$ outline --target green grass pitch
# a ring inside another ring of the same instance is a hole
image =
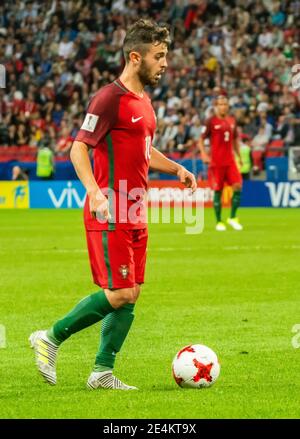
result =
[[[212,209],[206,209],[205,214],[205,230],[200,235],[186,235],[182,224],[154,224],[150,226],[146,283],[136,308],[136,320],[117,360],[115,372],[123,380],[140,388],[139,392],[88,391],[85,387],[98,345],[100,324],[93,326],[75,335],[62,346],[58,359],[58,384],[53,388],[44,383],[35,369],[33,354],[26,339],[33,330],[46,328],[70,309],[80,298],[98,290],[91,281],[81,212],[77,210],[48,210],[0,211],[0,277],[1,293],[0,324],[6,328],[7,344],[0,349],[0,418],[287,418],[300,417],[300,350],[292,347],[293,326],[300,323],[299,265],[300,241],[299,227],[300,223],[299,209],[241,209],[240,216],[245,227],[243,232],[228,231],[224,233],[215,233]],[[215,385],[208,389],[194,390],[180,389],[171,376],[171,363],[176,351],[190,343],[205,343],[218,354],[221,364],[221,374]]]

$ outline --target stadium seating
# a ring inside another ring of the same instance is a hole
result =
[[[18,147],[20,146],[1,147],[0,150],[0,162],[9,162],[13,160],[18,161],[29,162],[33,162],[36,160],[36,156],[37,154],[36,149],[26,145],[23,146]]]
[[[69,135],[74,138],[82,122],[90,97],[101,87],[112,81],[121,72],[124,62],[122,55],[122,39],[128,26],[138,17],[151,18],[157,22],[168,22],[173,40],[166,75],[156,90],[148,89],[157,115],[158,128],[155,145],[162,151],[176,160],[195,159],[195,151],[188,146],[201,134],[199,130],[210,113],[214,97],[221,93],[228,95],[232,111],[239,122],[241,135],[246,134],[250,142],[258,133],[260,127],[265,126],[268,137],[275,134],[280,138],[269,143],[264,155],[254,153],[254,159],[264,167],[266,158],[285,157],[284,145],[289,144],[291,137],[296,144],[300,144],[300,123],[300,95],[291,87],[290,67],[300,62],[300,16],[294,2],[280,2],[280,21],[273,21],[275,2],[269,1],[224,2],[223,0],[196,2],[149,1],[145,10],[145,0],[125,1],[87,1],[88,6],[81,13],[86,17],[78,21],[74,15],[78,5],[77,1],[60,2],[52,1],[50,9],[47,2],[34,1],[6,2],[1,10],[0,45],[3,49],[0,58],[0,63],[6,66],[8,72],[6,87],[1,91],[0,108],[0,162],[22,161],[34,163],[36,156],[36,148],[46,139],[54,151],[60,138]],[[176,140],[176,132],[170,141],[168,134],[172,126],[184,125],[184,142]],[[68,53],[62,54],[59,50],[65,36],[73,49]],[[57,162],[64,162],[68,157],[57,156]],[[25,139],[24,146],[1,146],[19,144]],[[22,125],[26,128],[24,133],[17,131]],[[23,35],[32,35],[28,42]],[[264,34],[268,26],[268,39]],[[112,43],[116,52],[111,51]]]
[[[265,156],[266,158],[279,157],[283,157],[284,155],[284,141],[281,139],[275,139],[277,140],[272,140],[267,146]]]

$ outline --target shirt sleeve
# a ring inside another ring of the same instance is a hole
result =
[[[82,125],[76,136],[75,140],[80,141],[94,148],[104,139],[108,132],[112,129],[116,122],[117,108],[114,104],[115,104],[113,97],[105,90],[100,90],[92,99],[89,105]]]
[[[209,120],[206,120],[204,126],[202,128],[201,138],[204,139],[210,138],[209,137],[211,133],[211,119],[207,119]]]

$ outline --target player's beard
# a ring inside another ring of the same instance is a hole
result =
[[[222,111],[217,111],[216,113],[218,117],[223,118],[224,118],[228,115],[228,111],[224,111],[220,112]]]
[[[151,75],[151,73],[146,61],[143,59],[142,59],[139,71],[138,72],[138,76],[140,81],[143,85],[144,86],[149,85],[153,87],[156,86],[160,78],[160,77],[155,76]]]

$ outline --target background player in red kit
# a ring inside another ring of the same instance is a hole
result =
[[[143,198],[147,188],[147,177],[149,166],[153,169],[175,175],[189,188],[196,189],[195,177],[183,167],[165,157],[151,145],[155,130],[156,120],[150,100],[143,89],[145,85],[155,86],[167,67],[166,57],[169,44],[169,33],[167,29],[145,20],[139,20],[127,32],[123,47],[126,64],[120,78],[99,90],[91,100],[82,126],[72,146],[71,159],[78,175],[88,192],[84,212],[84,217],[90,261],[94,280],[102,289],[98,292],[84,298],[68,314],[58,321],[47,331],[37,331],[30,336],[30,342],[35,351],[38,370],[49,384],[56,384],[56,370],[55,365],[58,346],[73,334],[103,319],[101,331],[101,343],[96,357],[94,369],[87,381],[88,388],[106,388],[128,390],[137,388],[125,384],[112,374],[116,355],[120,350],[131,326],[134,316],[134,305],[140,293],[140,286],[144,281],[144,274],[146,258],[147,230],[144,212]],[[93,174],[88,154],[88,148],[94,148],[94,172]]]
[[[229,108],[227,96],[217,96],[215,103],[215,115],[207,120],[201,137],[199,141],[200,152],[204,163],[209,163],[208,177],[211,185],[214,190],[214,207],[217,221],[216,228],[217,231],[226,231],[226,225],[222,222],[221,213],[222,207],[221,200],[223,188],[226,183],[233,187],[233,192],[231,214],[226,222],[236,230],[242,230],[242,226],[236,216],[237,210],[240,204],[242,185],[242,178],[235,161],[234,152],[236,153],[241,163],[241,159],[235,119],[228,115]],[[205,152],[204,141],[207,137],[210,141],[210,156]]]

